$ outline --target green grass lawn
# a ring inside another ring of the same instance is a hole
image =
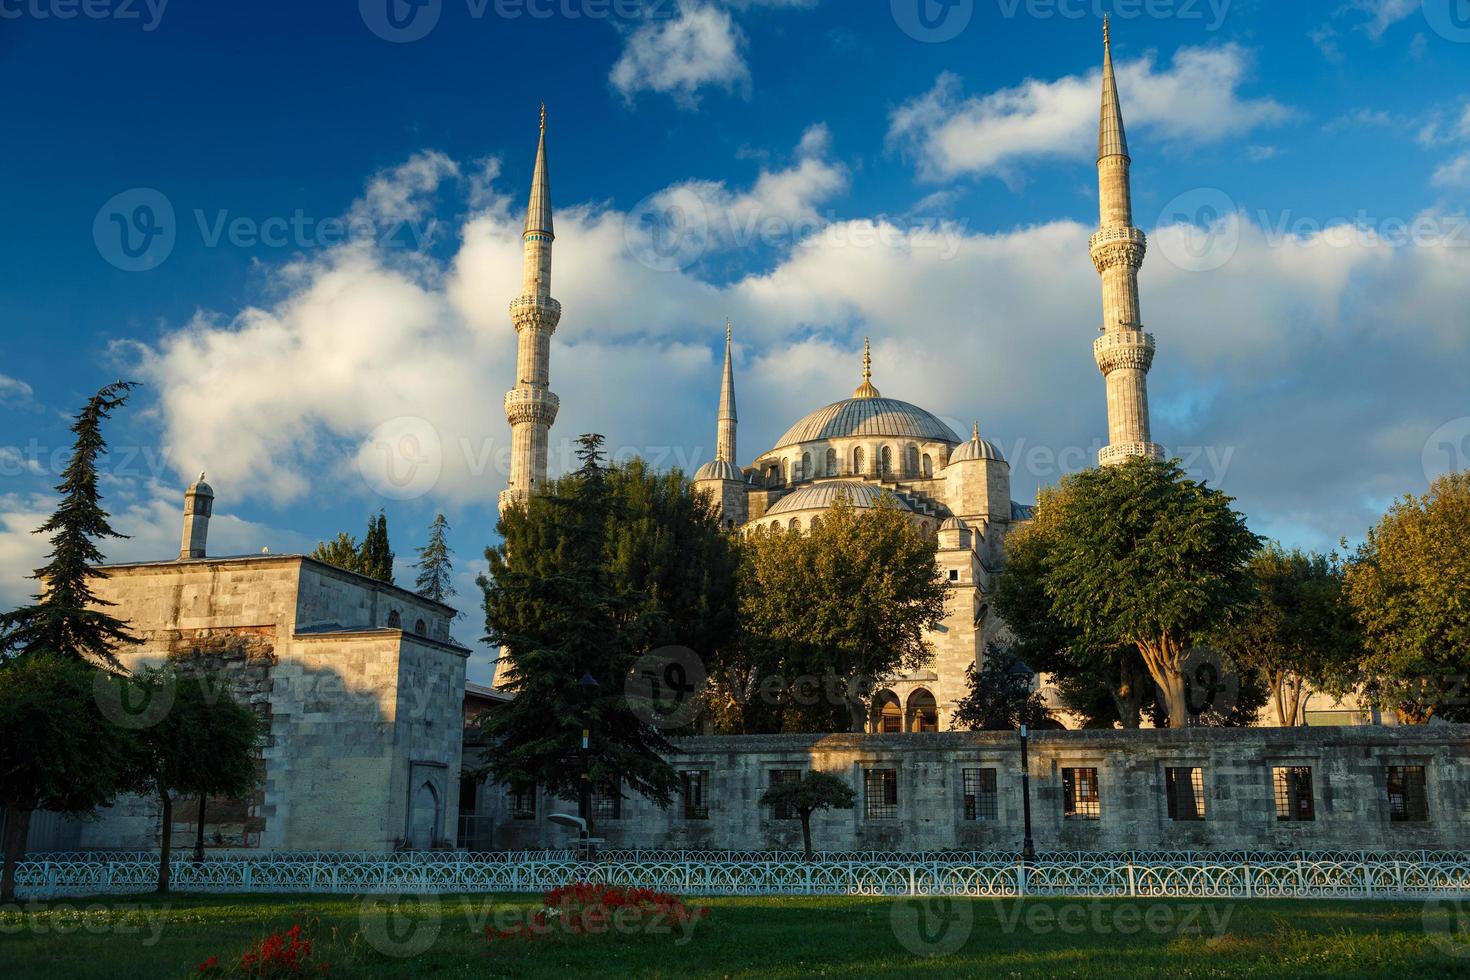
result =
[[[255,941],[298,922],[314,933],[333,977],[804,977],[931,976],[1062,977],[1394,977],[1470,976],[1470,939],[1460,932],[1453,905],[1412,902],[1205,901],[1105,899],[954,900],[915,905],[910,900],[844,897],[711,899],[709,919],[698,922],[689,937],[647,933],[570,936],[486,946],[484,925],[510,922],[541,905],[533,896],[453,896],[402,905],[390,916],[377,898],[330,896],[181,896],[75,900],[0,909],[0,977],[141,980],[188,976],[208,955],[234,960]]]

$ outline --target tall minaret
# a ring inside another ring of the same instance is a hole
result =
[[[718,411],[716,459],[736,464],[737,460],[736,435],[737,417],[732,360],[732,326],[727,318],[725,355],[722,385]]]
[[[546,482],[550,428],[558,415],[559,399],[549,388],[549,343],[561,317],[561,304],[550,296],[552,250],[554,239],[546,147],[546,108],[541,108],[540,138],[523,240],[524,255],[522,295],[510,304],[510,314],[518,335],[517,384],[505,397],[506,415],[513,431],[509,486],[500,496],[500,511],[541,491]]]
[[[1094,355],[1106,382],[1110,442],[1099,454],[1099,465],[1115,465],[1132,456],[1163,457],[1163,449],[1151,440],[1146,378],[1155,354],[1155,339],[1142,328],[1137,280],[1147,247],[1145,235],[1132,222],[1130,163],[1111,53],[1109,24],[1104,20],[1104,63],[1098,159],[1101,228],[1090,240],[1091,257],[1102,279],[1103,305],[1102,335],[1094,342]]]

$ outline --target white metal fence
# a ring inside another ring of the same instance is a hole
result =
[[[687,895],[939,895],[984,897],[1049,896],[1239,898],[1391,898],[1470,893],[1470,855],[1408,857],[1376,855],[1351,858],[1328,854],[1262,855],[1235,860],[1215,855],[1179,860],[1077,856],[1066,860],[1053,857],[1025,864],[1015,860],[920,859],[895,855],[806,861],[707,856],[699,859],[627,860],[606,853],[592,864],[532,852],[497,856],[497,860],[468,860],[456,855],[374,856],[370,859],[259,857],[194,862],[186,858],[172,862],[172,886],[176,891],[211,893],[537,893],[580,880],[659,889]],[[158,856],[137,851],[129,856],[49,855],[22,863],[18,870],[19,893],[25,898],[144,893],[154,889]]]

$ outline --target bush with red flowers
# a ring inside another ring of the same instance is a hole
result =
[[[196,976],[208,978],[239,977],[260,980],[325,974],[331,966],[314,955],[314,942],[297,924],[283,933],[276,933],[266,937],[233,962],[222,964],[218,956],[211,956],[197,967]]]
[[[521,922],[486,926],[486,941],[492,944],[515,940],[529,942],[554,936],[597,936],[611,934],[674,935],[684,942],[690,937],[695,922],[708,917],[709,907],[692,907],[677,896],[644,888],[631,888],[583,882],[554,889],[544,894],[544,907]]]

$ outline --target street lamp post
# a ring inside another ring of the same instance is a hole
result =
[[[579,842],[579,859],[588,860],[590,845],[588,841],[591,823],[590,741],[591,719],[591,703],[599,686],[597,681],[590,673],[584,672],[577,682],[578,693],[583,703],[583,724],[580,747],[581,764],[579,802],[579,816],[582,821],[581,838]]]
[[[1034,861],[1036,857],[1032,832],[1028,747],[1029,735],[1028,726],[1030,701],[1028,697],[1022,709],[1019,729],[1021,777],[1023,800],[1023,823],[1024,833],[1022,851],[1022,859],[1026,862]],[[1007,674],[1016,677],[1032,678],[1035,674],[1028,665],[1018,659],[1014,659],[1007,669]]]

